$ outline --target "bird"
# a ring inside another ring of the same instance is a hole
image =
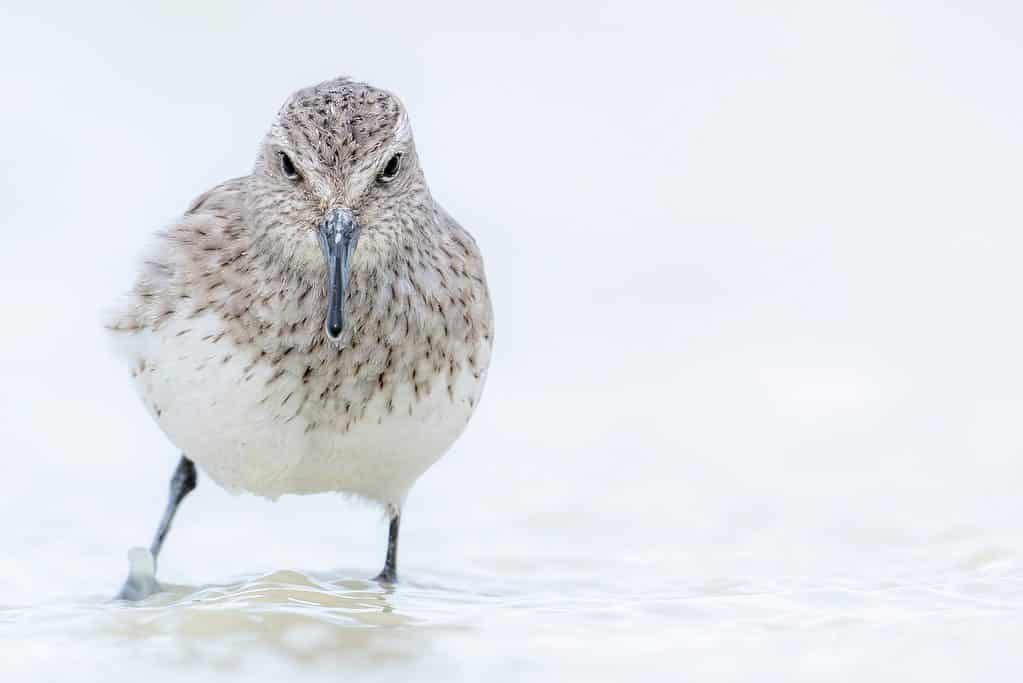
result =
[[[181,455],[170,480],[168,500],[150,547],[153,571],[181,501],[197,486],[199,472],[230,492],[247,492],[273,500],[283,495],[338,492],[380,504],[389,519],[385,564],[375,579],[383,584],[396,583],[398,540],[402,509],[414,483],[461,435],[479,402],[486,381],[493,342],[493,311],[481,254],[473,237],[432,197],[417,154],[406,106],[394,93],[341,76],[295,92],[283,103],[262,140],[251,173],[219,184],[194,199],[181,216],[153,237],[130,290],[111,308],[105,325],[150,416]],[[133,571],[118,597],[140,600],[159,588],[155,581],[140,581]]]

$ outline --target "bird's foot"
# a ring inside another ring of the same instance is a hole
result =
[[[131,601],[136,601],[144,599],[161,590],[155,578],[155,560],[150,550],[143,548],[132,548],[128,553],[128,558],[130,565],[128,577],[116,598]]]

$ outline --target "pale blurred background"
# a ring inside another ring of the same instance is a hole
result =
[[[10,680],[194,680],[333,680],[355,675],[359,680],[1015,680],[1023,660],[1023,357],[1023,200],[1023,5],[1011,2],[588,3],[194,2],[135,4],[6,2],[0,12],[0,230],[3,486],[0,498],[0,676]],[[484,401],[465,435],[412,492],[403,527],[401,569],[406,582],[389,596],[368,582],[382,559],[387,530],[378,511],[334,496],[265,500],[229,496],[206,479],[183,506],[162,558],[161,579],[187,587],[178,603],[131,610],[107,605],[126,571],[126,549],[149,542],[177,455],[138,403],[100,328],[101,310],[132,283],[136,259],[149,237],[209,186],[249,171],[264,129],[291,90],[345,73],[398,92],[410,109],[420,155],[435,196],[475,235],[485,254],[497,315],[497,346]],[[287,580],[327,582],[304,597],[243,588]],[[216,584],[235,585],[204,610],[187,593]]]

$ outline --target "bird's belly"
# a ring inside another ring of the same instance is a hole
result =
[[[273,499],[283,494],[343,491],[399,506],[416,479],[446,451],[463,430],[479,397],[486,376],[463,367],[454,377],[438,376],[416,390],[412,384],[397,383],[390,392],[372,394],[369,399],[345,410],[344,393],[325,403],[309,393],[305,378],[258,360],[256,349],[247,350],[222,333],[217,317],[210,314],[194,319],[170,319],[158,329],[133,333],[123,346],[130,359],[136,387],[148,410],[175,446],[197,462],[209,476],[230,491],[244,490]]]

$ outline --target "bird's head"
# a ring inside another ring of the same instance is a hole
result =
[[[248,209],[255,247],[301,275],[326,283],[327,298],[326,333],[335,342],[346,328],[345,303],[350,274],[381,265],[397,257],[436,215],[415,151],[407,113],[395,95],[362,83],[340,78],[298,91],[284,103],[264,140],[253,172]]]

